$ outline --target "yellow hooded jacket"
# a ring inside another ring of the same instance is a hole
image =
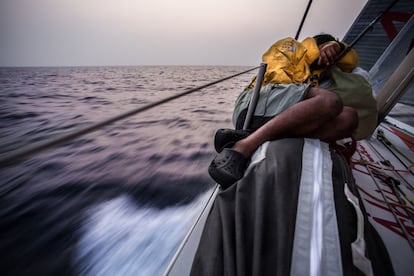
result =
[[[267,63],[267,69],[264,77],[263,86],[270,84],[312,83],[314,85],[318,84],[314,82],[315,76],[318,81],[320,74],[325,72],[327,68],[323,68],[313,69],[311,64],[319,58],[320,49],[338,41],[328,41],[318,46],[314,38],[308,37],[304,41],[299,42],[292,38],[286,38],[278,41],[271,46],[263,55],[263,62]],[[359,120],[358,127],[354,134],[354,138],[358,140],[368,137],[375,130],[377,117],[376,102],[373,96],[370,84],[361,76],[354,74],[350,74],[358,63],[358,57],[354,49],[349,49],[344,56],[340,58],[330,70],[332,82],[327,89],[339,95],[342,100],[344,105],[352,107],[357,111]],[[255,78],[247,88],[248,89],[254,88],[255,83]],[[344,45],[346,50],[347,45]]]
[[[263,62],[267,63],[267,69],[264,77],[263,86],[271,83],[280,84],[301,83],[310,82],[311,76],[320,74],[324,69],[313,72],[311,72],[310,65],[318,59],[320,54],[319,48],[314,38],[309,37],[300,42],[290,37],[279,40],[276,42],[263,54],[262,58]],[[346,72],[350,72],[358,65],[358,57],[355,51],[352,49],[338,61],[336,65]],[[255,77],[247,88],[249,89],[255,86]]]

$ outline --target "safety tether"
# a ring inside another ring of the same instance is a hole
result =
[[[9,165],[23,158],[25,158],[42,151],[62,143],[69,141],[86,134],[90,133],[115,122],[137,114],[141,113],[150,109],[187,95],[230,79],[252,71],[261,67],[262,66],[256,66],[256,67],[234,74],[212,82],[193,88],[177,94],[146,105],[126,112],[78,130],[47,141],[38,143],[5,155],[0,158],[0,167]]]

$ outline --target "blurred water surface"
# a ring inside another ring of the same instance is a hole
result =
[[[214,183],[208,176],[206,169],[213,156],[212,136],[217,128],[231,127],[231,117],[234,101],[243,88],[251,79],[253,72],[216,85],[108,126],[100,130],[22,160],[0,170],[0,274],[8,275],[161,275],[171,257],[202,207]],[[198,67],[194,66],[148,67],[137,67],[0,68],[0,155],[12,153],[16,150],[84,127],[149,103],[248,69],[244,67]]]

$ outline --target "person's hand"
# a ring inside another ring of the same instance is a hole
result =
[[[341,48],[338,43],[334,41],[330,41],[320,45],[320,55],[318,61],[318,65],[321,66],[328,66],[333,64],[341,52]]]

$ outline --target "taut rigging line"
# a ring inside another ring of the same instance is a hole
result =
[[[67,141],[72,140],[83,135],[90,133],[115,122],[137,114],[171,101],[216,84],[241,75],[252,71],[261,67],[262,65],[249,69],[223,78],[185,91],[177,94],[146,105],[107,119],[84,128],[47,141],[38,143],[5,155],[0,158],[0,167],[9,165],[21,159],[42,151]]]

